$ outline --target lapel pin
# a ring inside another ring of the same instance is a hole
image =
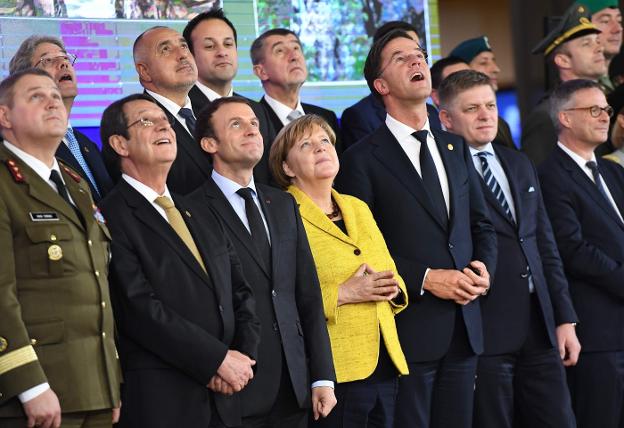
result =
[[[528,193],[534,192],[535,190],[536,189],[532,186],[531,185],[528,189]]]
[[[271,202],[271,200],[270,199],[266,199],[265,202],[266,204],[270,204]]]
[[[89,153],[89,151],[88,147],[84,146],[86,147],[83,147],[84,151],[87,153]]]
[[[191,217],[191,213],[187,210],[185,210],[185,214],[190,218]]]
[[[454,150],[454,146],[452,144],[448,144],[447,147],[449,151],[453,151]]]

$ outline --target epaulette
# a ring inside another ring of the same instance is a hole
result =
[[[25,179],[19,168],[19,167],[15,161],[11,159],[7,159],[5,162],[6,165],[13,178],[16,183],[24,183]]]
[[[616,156],[612,154],[608,154],[603,156],[604,159],[611,161],[618,164],[621,164],[620,159]]]
[[[59,165],[72,179],[78,183],[82,180],[82,179],[79,174],[72,169],[61,161],[58,161]]]

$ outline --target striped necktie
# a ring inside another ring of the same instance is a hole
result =
[[[493,154],[483,151],[476,154],[479,158],[481,163],[483,176],[483,180],[494,196],[511,222],[515,224],[508,202],[501,187],[491,171],[487,158],[487,156]]]
[[[81,151],[80,146],[75,136],[71,127],[68,127],[65,136],[66,141],[67,139],[67,144],[70,151],[76,160],[97,193],[100,197],[100,191],[97,185],[94,177]]]

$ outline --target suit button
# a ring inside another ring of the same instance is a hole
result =
[[[354,250],[354,254],[357,256],[359,256],[361,254],[361,250],[357,248]]]
[[[37,340],[35,339],[31,339],[30,342],[32,346],[35,346],[37,344]]]
[[[56,241],[57,239],[56,235],[52,234],[50,236],[50,240],[52,241]]]
[[[520,237],[519,240],[520,243],[523,243],[524,242],[524,238]]]
[[[275,290],[274,291],[273,289],[271,293],[273,297],[276,297],[277,293]]]
[[[278,331],[279,329],[278,330],[278,325],[275,321],[273,324],[273,329],[274,331]]]
[[[520,273],[520,277],[523,279],[526,279],[528,277],[528,273],[523,273],[521,275]]]
[[[222,305],[219,305],[218,308],[221,313],[223,313],[224,310]]]
[[[106,308],[106,303],[107,302],[103,301],[101,302],[101,306],[103,309]]]
[[[448,245],[449,249],[453,249],[454,247],[455,246],[451,243],[448,243]]]
[[[94,273],[96,277],[99,277],[100,275],[99,271],[97,269]]]
[[[89,246],[92,246],[92,240],[88,240],[87,242]]]

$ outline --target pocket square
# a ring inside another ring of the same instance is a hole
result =
[[[528,193],[535,192],[535,188],[532,186],[530,186],[527,191]]]

